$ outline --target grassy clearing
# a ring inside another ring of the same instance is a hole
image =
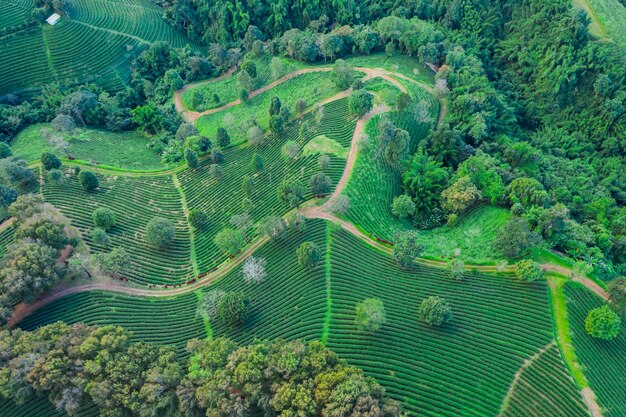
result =
[[[348,150],[342,146],[337,142],[331,139],[324,135],[320,135],[315,137],[305,145],[302,151],[302,155],[306,156],[309,155],[321,154],[332,155],[342,158],[347,158]]]
[[[623,48],[626,48],[626,7],[617,0],[586,0],[592,10],[591,16],[593,20],[597,21],[601,29],[600,33],[611,38],[617,44]],[[595,21],[591,23],[591,29],[593,30]],[[582,4],[585,0],[579,0]]]
[[[619,417],[626,416],[626,363],[623,358],[626,351],[626,331],[623,327],[616,339],[608,341],[592,338],[586,333],[584,322],[589,310],[603,305],[603,301],[597,296],[578,283],[568,282],[564,287],[572,336],[572,343],[577,357],[583,367],[585,375],[589,381],[589,385],[596,395],[600,405],[604,410],[605,417]]]
[[[430,84],[434,84],[434,72],[426,65],[412,57],[399,54],[395,54],[389,57],[383,53],[375,53],[375,54],[364,56],[357,56],[345,59],[354,66],[358,66],[374,68],[381,68],[390,71],[400,73],[418,81]]]
[[[234,107],[224,111],[203,116],[198,120],[196,125],[201,134],[211,138],[215,137],[216,132],[219,127],[225,127],[229,133],[233,144],[239,144],[247,140],[246,133],[254,119],[264,131],[269,130],[269,106],[271,98],[275,96],[279,97],[283,105],[291,108],[293,115],[295,102],[300,98],[305,99],[310,106],[332,96],[340,91],[330,79],[327,73],[305,73],[294,77],[270,90],[252,98],[249,102]]]
[[[102,130],[84,128],[79,130],[77,134],[65,137],[70,144],[70,152],[77,160],[89,163],[102,164],[122,169],[157,169],[166,167],[160,162],[160,157],[153,151],[147,147],[149,141],[142,133],[137,130],[116,133]],[[15,155],[29,162],[38,161],[43,152],[55,152],[59,157],[64,156],[51,148],[41,134],[41,130],[50,127],[46,124],[31,125],[20,132],[11,145],[12,150]]]

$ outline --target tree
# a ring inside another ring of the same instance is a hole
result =
[[[189,168],[194,169],[198,167],[199,165],[199,159],[197,154],[194,150],[190,149],[185,149],[185,159]]]
[[[339,36],[331,33],[323,36],[322,35],[321,50],[325,58],[330,57],[331,61],[334,59],[335,55],[340,55],[343,51],[344,47],[344,43],[343,39]]]
[[[255,183],[253,178],[247,175],[244,175],[242,179],[242,189],[247,196],[251,196],[253,194],[254,190]]]
[[[309,183],[310,188],[313,195],[323,195],[327,194],[331,191],[332,185],[332,181],[330,177],[322,173],[316,173],[310,178]]]
[[[622,316],[626,311],[626,278],[617,278],[608,283],[607,289],[609,294],[609,299],[614,309]]]
[[[253,76],[252,78],[249,73],[245,71],[241,71],[237,76],[238,83],[242,90],[249,91],[251,90],[254,84]]]
[[[61,162],[58,157],[57,157],[53,154],[47,152],[43,152],[41,156],[40,160],[45,170],[49,171],[53,169],[57,169],[61,167]]]
[[[78,179],[83,189],[87,192],[92,192],[96,190],[99,186],[99,180],[93,172],[89,171],[81,170],[78,176]]]
[[[279,115],[274,115],[270,117],[269,124],[270,131],[276,136],[280,136],[284,131],[285,127],[285,122],[284,118]]]
[[[198,155],[202,155],[207,153],[211,151],[211,145],[212,147],[211,141],[207,138],[203,136],[195,135],[191,135],[193,136],[188,136],[185,140],[185,148],[192,150],[198,154]]]
[[[272,79],[276,80],[282,77],[286,71],[286,67],[282,59],[278,57],[272,57],[270,64]]]
[[[269,112],[270,117],[273,116],[279,115],[281,108],[281,102],[279,97],[274,95],[271,99],[270,103]]]
[[[99,246],[108,247],[110,243],[110,239],[108,235],[107,236],[106,231],[101,228],[95,227],[91,232],[91,237],[92,243]]]
[[[280,201],[287,204],[291,207],[298,207],[303,199],[304,193],[305,192],[304,187],[299,181],[291,179],[284,179],[279,185],[277,189],[278,196]]]
[[[218,146],[222,148],[226,147],[230,145],[230,137],[226,129],[222,127],[218,128],[216,137]]]
[[[243,275],[245,283],[259,283],[263,281],[267,276],[266,267],[266,260],[263,258],[258,258],[251,255],[244,263],[242,270]]]
[[[245,241],[246,239],[246,232],[253,224],[251,217],[248,213],[245,213],[237,215],[233,215],[230,220],[231,224],[241,231],[242,236]]]
[[[253,61],[249,60],[247,60],[241,65],[241,69],[249,74],[249,76],[253,79],[257,77],[257,69],[256,65]]]
[[[51,126],[54,131],[70,134],[75,130],[76,126],[74,119],[70,116],[66,114],[58,114],[51,122]]]
[[[289,139],[281,148],[281,152],[282,156],[286,159],[291,159],[296,160],[300,152],[300,147],[298,143],[294,141],[290,140]]]
[[[265,219],[259,224],[258,231],[261,236],[267,236],[271,239],[278,239],[282,238],[286,235],[287,231],[287,225],[284,219],[278,216],[270,216]]]
[[[233,326],[236,326],[245,323],[249,313],[250,305],[250,300],[241,292],[226,292],[221,299],[218,306],[218,311],[220,319],[226,324]]]
[[[536,280],[540,279],[544,277],[544,273],[541,267],[538,263],[531,260],[524,259],[519,261],[515,264],[515,273],[517,278],[523,281],[528,282],[532,282]]]
[[[449,276],[453,279],[459,281],[463,279],[465,275],[465,266],[464,262],[460,259],[454,258],[447,263],[446,268]]]
[[[402,112],[408,108],[409,108],[410,104],[411,104],[412,100],[411,96],[407,93],[403,92],[400,92],[397,97],[396,103],[396,107],[398,111]]]
[[[61,185],[65,183],[65,175],[63,171],[59,169],[53,169],[48,172],[48,179],[53,183],[58,184],[56,185]]]
[[[13,154],[11,149],[10,146],[3,142],[0,142],[0,159],[11,157]]]
[[[172,244],[175,238],[175,229],[171,221],[167,219],[159,217],[155,217],[147,223],[145,231],[145,236],[147,243],[156,248],[161,250],[166,248]]]
[[[349,109],[351,114],[356,116],[361,117],[368,113],[372,109],[373,105],[374,98],[372,94],[363,89],[359,89],[351,93],[349,99]]]
[[[123,247],[118,247],[105,254],[101,252],[94,255],[93,256],[94,261],[100,271],[106,275],[115,276],[124,276],[130,272],[132,268],[132,261],[130,255]]]
[[[251,146],[257,146],[262,144],[264,139],[264,135],[262,129],[256,125],[254,125],[249,128],[247,132],[248,142]]]
[[[418,235],[414,232],[400,232],[396,233],[393,249],[393,257],[401,268],[408,268],[412,266],[415,259],[423,252],[423,245],[418,242]]]
[[[287,215],[286,222],[289,229],[298,232],[305,232],[307,224],[306,218],[303,214],[296,212],[292,212]]]
[[[133,119],[141,128],[145,132],[152,134],[157,133],[162,127],[165,120],[164,116],[154,103],[150,102],[145,105],[139,106],[132,110]]]
[[[464,176],[459,179],[441,193],[441,206],[449,212],[459,214],[465,211],[472,206],[482,198],[482,194],[480,192],[472,182],[469,176]]]
[[[0,206],[6,208],[8,207],[17,200],[19,194],[13,189],[9,187],[3,186],[5,185],[0,185]]]
[[[190,137],[198,137],[199,132],[193,123],[183,122],[178,128],[175,136],[178,141],[186,143]]]
[[[298,259],[298,264],[302,267],[307,269],[311,269],[315,267],[322,257],[322,253],[319,247],[316,243],[308,241],[301,244],[296,251]]]
[[[244,241],[241,231],[233,229],[225,228],[218,232],[214,239],[214,242],[218,248],[228,255],[233,256],[240,252],[241,248],[243,247]]]
[[[395,197],[392,202],[392,206],[391,211],[393,215],[399,218],[405,218],[414,215],[416,206],[410,196],[406,194],[402,194],[402,195]]]
[[[346,213],[350,208],[350,198],[344,195],[340,195],[335,198],[331,200],[330,208],[332,212],[342,215]]]
[[[528,222],[522,218],[514,216],[503,226],[494,243],[494,248],[508,258],[513,258],[521,256],[530,249],[536,246],[540,243],[540,239],[538,235],[531,231]]]
[[[437,296],[430,296],[423,300],[420,305],[419,312],[419,317],[421,321],[431,326],[439,326],[448,322],[452,319],[452,312],[451,308],[444,298]]]
[[[356,72],[350,64],[343,60],[340,59],[335,62],[331,74],[331,79],[340,89],[344,90],[350,87],[356,77]]]
[[[356,316],[355,319],[355,324],[359,330],[369,332],[378,332],[386,322],[386,316],[383,302],[379,299],[375,298],[368,298],[357,304],[355,311]]]
[[[198,208],[194,208],[189,211],[188,218],[190,224],[193,228],[197,230],[201,229],[208,224],[208,220],[209,220],[208,216],[205,212]]]
[[[223,176],[223,172],[221,167],[217,164],[211,164],[209,168],[209,173],[214,179],[218,180],[222,178]]]
[[[251,162],[252,168],[255,172],[259,172],[263,170],[264,169],[264,165],[263,161],[261,157],[258,153],[256,153],[252,156],[252,160]]]
[[[585,320],[585,328],[588,334],[592,337],[607,340],[614,339],[619,334],[621,323],[621,318],[616,313],[612,311],[608,304],[605,304],[604,306],[590,310]]]
[[[324,171],[328,171],[331,167],[331,157],[325,154],[322,154],[318,159],[318,166]]]
[[[300,98],[296,101],[295,106],[296,112],[301,116],[303,115],[306,110],[306,109],[308,106],[308,105],[305,99]]]
[[[114,226],[116,222],[116,218],[115,214],[111,209],[100,207],[94,211],[92,215],[93,221],[96,227],[100,228],[106,231],[110,229]]]
[[[19,225],[12,238],[17,241],[26,239],[44,245],[51,247],[57,250],[63,249],[70,242],[65,231],[65,225],[48,215],[44,217],[36,216],[28,219]]]

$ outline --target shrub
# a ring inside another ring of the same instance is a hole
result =
[[[621,321],[620,317],[613,311],[611,309],[608,304],[601,307],[590,310],[585,320],[585,328],[588,334],[593,337],[596,338],[608,340],[615,338],[618,334],[620,329]]]
[[[94,172],[81,170],[78,175],[78,179],[81,185],[86,192],[92,192],[99,187],[99,181]]]
[[[146,227],[145,232],[146,241],[155,248],[159,249],[163,249],[169,246],[174,241],[175,235],[175,230],[171,221],[160,217],[156,217],[149,221]]]
[[[95,210],[92,215],[93,220],[95,225],[99,228],[105,230],[109,230],[116,222],[116,218],[115,213],[111,210],[107,208],[102,207]]]
[[[49,171],[53,169],[57,169],[61,167],[61,163],[60,159],[53,154],[47,152],[43,152],[41,156],[40,160],[45,170]]]
[[[305,268],[310,269],[314,268],[321,259],[322,255],[321,251],[317,244],[313,242],[305,242],[300,245],[296,251],[299,265]]]
[[[423,300],[419,309],[419,317],[422,322],[432,326],[439,326],[450,321],[452,318],[452,310],[446,300],[438,296],[432,296]]]
[[[386,323],[386,317],[383,302],[376,298],[369,298],[357,304],[355,314],[356,314],[355,323],[359,330],[373,332],[379,331],[382,325]]]
[[[543,278],[544,273],[540,265],[536,262],[529,260],[524,259],[519,261],[515,265],[515,273],[517,278],[523,281],[530,282],[534,281],[538,279]]]

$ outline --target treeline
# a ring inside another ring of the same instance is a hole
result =
[[[97,405],[102,416],[175,416],[198,417],[206,415],[229,417],[291,415],[337,417],[365,416],[380,417],[401,416],[398,403],[385,397],[384,390],[373,378],[364,376],[363,371],[348,365],[319,342],[285,341],[257,341],[242,347],[230,339],[193,340],[188,343],[189,360],[184,364],[177,360],[174,348],[132,341],[132,334],[120,327],[110,326],[97,327],[80,324],[69,325],[58,322],[30,332],[15,330],[0,330],[0,345],[4,348],[0,360],[0,396],[23,404],[35,395],[46,395],[55,406],[71,415],[76,415],[80,409],[93,404]]]

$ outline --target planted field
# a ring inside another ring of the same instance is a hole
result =
[[[32,5],[32,0],[12,0],[10,1],[4,1],[0,3],[0,36],[4,35],[6,31],[11,33],[11,29],[19,28],[20,26],[29,21],[31,15]]]
[[[127,275],[132,281],[143,284],[166,284],[179,283],[191,277],[192,271],[190,260],[191,249],[188,226],[182,207],[181,197],[173,182],[172,176],[166,176],[132,177],[100,176],[100,187],[96,192],[86,193],[78,183],[75,176],[68,177],[64,184],[55,184],[46,180],[43,191],[46,200],[61,210],[81,232],[92,251],[102,251],[108,248],[97,247],[91,243],[90,233],[93,228],[92,212],[99,207],[107,207],[115,212],[118,222],[108,233],[111,239],[111,247],[123,246],[132,257],[133,270]],[[171,220],[177,230],[174,243],[167,250],[156,250],[145,243],[144,234],[145,226],[153,217],[161,217]]]
[[[114,293],[95,291],[91,291],[69,295],[55,301],[34,313],[18,325],[21,329],[29,330],[58,321],[63,321],[67,323],[83,322],[87,324],[108,325],[119,325],[131,331],[135,340],[161,344],[175,346],[179,357],[186,357],[186,344],[189,339],[206,337],[203,321],[196,311],[197,297],[195,293],[188,293],[172,298],[158,298],[138,297]]]
[[[231,216],[243,213],[242,202],[246,196],[242,188],[242,176],[247,175],[252,176],[255,184],[253,192],[249,197],[252,203],[249,215],[255,223],[270,215],[283,215],[291,209],[279,200],[276,189],[283,179],[291,178],[301,181],[307,190],[305,198],[312,198],[307,182],[313,174],[321,171],[317,154],[300,155],[296,160],[287,160],[281,154],[281,148],[288,140],[299,141],[300,145],[304,145],[315,136],[324,135],[342,144],[351,137],[356,121],[347,113],[347,99],[329,104],[321,123],[304,138],[298,139],[299,123],[291,123],[286,132],[280,139],[269,137],[266,144],[256,147],[245,146],[230,149],[225,152],[225,161],[221,165],[223,173],[219,181],[210,174],[210,163],[207,159],[196,170],[186,170],[178,175],[190,210],[195,208],[202,209],[209,217],[209,224],[202,230],[196,232],[194,242],[198,265],[200,272],[208,271],[223,261],[225,257],[213,242],[214,237],[223,227],[231,227],[230,220]],[[331,167],[327,173],[335,185],[341,176],[345,165],[345,160],[337,157],[331,157]],[[265,168],[259,173],[255,173],[251,163],[254,153],[260,154]]]
[[[221,106],[239,99],[239,94],[242,89],[237,77],[241,70],[237,70],[233,75],[214,82],[201,84],[185,90],[181,97],[183,105],[186,109],[197,111],[203,111]],[[256,66],[257,74],[253,81],[251,92],[264,86],[273,81],[270,65],[270,57],[252,59]],[[287,60],[282,60],[285,64],[285,71],[281,76],[297,68],[289,64]],[[193,96],[198,93],[204,98],[200,103],[193,103]]]
[[[523,284],[508,277],[468,274],[463,281],[452,280],[442,270],[420,267],[407,271],[400,270],[388,256],[342,230],[332,234],[330,282],[332,310],[328,346],[352,364],[362,368],[385,386],[389,395],[401,402],[406,410],[415,416],[496,416],[515,374],[527,359],[552,341],[551,316],[545,283]],[[357,331],[354,324],[356,303],[374,296],[384,302],[388,323],[374,336]],[[434,295],[445,297],[453,309],[453,320],[440,328],[429,327],[418,320],[418,307],[423,298]]]
[[[383,53],[374,53],[374,54],[363,56],[357,56],[346,59],[346,61],[357,67],[382,68],[386,70],[399,73],[407,76],[413,79],[429,84],[434,84],[434,71],[426,65],[412,57],[399,54],[395,54],[390,57]]]
[[[244,344],[252,342],[255,338],[268,339],[282,338],[291,339],[318,340],[321,336],[326,313],[326,274],[323,260],[311,271],[298,266],[296,250],[303,241],[314,241],[324,252],[326,248],[326,222],[319,220],[309,220],[305,232],[291,232],[286,239],[281,241],[271,241],[254,254],[255,257],[264,258],[267,262],[267,278],[261,283],[245,284],[240,267],[213,285],[205,288],[205,292],[217,289],[228,291],[243,291],[251,301],[250,317],[245,326],[233,329],[217,321],[211,323],[214,337],[225,336]]]
[[[12,243],[13,239],[13,235],[15,230],[12,226],[8,226],[3,228],[0,232],[0,260],[4,255],[8,246]]]
[[[626,363],[623,358],[626,351],[626,332],[623,328],[616,339],[608,341],[593,338],[586,333],[584,322],[589,310],[603,305],[602,300],[585,288],[575,283],[569,283],[564,287],[568,302],[568,314],[572,336],[572,341],[576,356],[583,367],[585,375],[601,406],[605,410],[604,417],[617,417],[626,416]]]
[[[499,416],[505,417],[539,417],[550,416],[585,417],[589,415],[581,395],[562,359],[558,347],[554,343],[550,348],[535,357],[530,365],[521,372],[505,408]]]
[[[200,133],[213,139],[218,128],[223,127],[227,129],[234,145],[245,141],[247,129],[252,125],[252,121],[256,120],[259,126],[265,131],[269,129],[269,106],[271,98],[275,96],[279,97],[283,106],[287,106],[295,113],[294,104],[299,98],[303,98],[311,106],[339,92],[339,90],[330,79],[327,73],[312,72],[300,74],[289,80],[284,82],[269,90],[254,97],[247,102],[222,111],[200,117],[196,125]]]
[[[58,24],[51,26],[46,23],[23,31],[13,33],[0,41],[0,71],[3,75],[0,85],[0,95],[11,93],[32,93],[45,84],[57,81],[65,83],[77,83],[94,82],[106,89],[115,90],[124,87],[130,78],[129,62],[153,42],[163,41],[180,48],[189,43],[183,34],[176,31],[162,19],[160,8],[148,0],[78,0],[73,3],[73,9],[69,16],[63,16]],[[8,20],[19,23],[20,13],[16,10]],[[206,52],[206,48],[190,45],[193,50]]]
[[[147,148],[148,140],[142,133],[137,130],[121,132],[112,132],[95,129],[80,129],[76,134],[66,137],[70,145],[69,150],[70,154],[79,161],[100,164],[122,169],[141,170],[147,170],[163,168],[158,155],[152,150]],[[65,155],[52,149],[42,136],[42,130],[50,127],[46,124],[36,124],[28,127],[20,132],[16,138],[12,141],[11,146],[14,155],[29,162],[38,161],[43,152],[52,152],[61,157]]]

